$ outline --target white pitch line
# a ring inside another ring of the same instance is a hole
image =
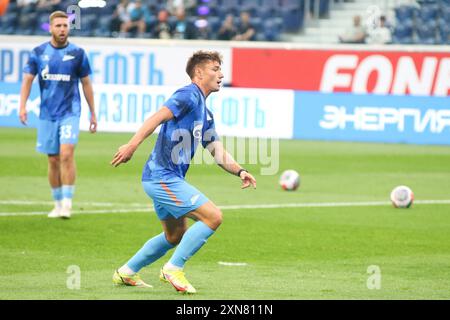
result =
[[[242,262],[227,262],[219,261],[218,264],[226,266],[246,266],[249,264]]]
[[[340,202],[318,203],[288,203],[282,204],[238,205],[219,206],[220,209],[225,210],[256,209],[266,209],[311,207],[341,207],[364,206],[387,206],[392,204],[388,201],[371,201],[369,202]],[[135,203],[134,206],[130,205],[133,208],[115,209],[91,210],[88,209],[84,210],[73,210],[72,214],[106,214],[138,212],[154,212],[154,208],[148,205]],[[49,214],[47,211],[41,211],[37,212],[0,212],[0,217],[5,216],[20,216],[43,215]],[[415,200],[414,205],[445,204],[450,204],[450,200]],[[123,206],[123,203],[119,204],[105,203],[107,207],[116,206]],[[53,205],[53,202],[48,202],[49,205]],[[1,204],[6,201],[0,202],[0,203]]]
[[[142,212],[154,212],[154,208],[137,208],[131,209],[133,208],[128,208],[126,209],[122,209],[100,210],[71,210],[72,214],[104,214],[119,213]],[[0,217],[11,216],[23,216],[42,215],[46,215],[51,211],[36,211],[32,212],[0,212]]]
[[[388,201],[372,201],[368,202],[340,202],[318,203],[297,203],[275,204],[247,205],[240,205],[218,206],[222,209],[226,209],[230,210],[237,209],[262,209],[281,208],[304,207],[338,207],[361,206],[378,206],[393,205]],[[450,200],[415,200],[413,204],[450,204]]]
[[[39,201],[17,200],[0,200],[0,205],[47,205],[51,206],[54,205],[54,201]],[[100,202],[77,202],[78,205],[83,206],[92,206],[105,207],[121,206],[125,205],[122,203]],[[127,203],[126,206],[137,207],[148,207],[149,205],[150,204],[138,203]]]

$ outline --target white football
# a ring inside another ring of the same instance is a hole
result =
[[[300,177],[297,171],[293,170],[285,170],[281,175],[279,181],[280,186],[285,190],[289,191],[293,191],[297,189],[299,187],[300,183]]]
[[[390,197],[392,203],[394,207],[399,208],[409,208],[413,203],[414,199],[414,195],[412,191],[409,187],[405,186],[398,186],[392,190]]]

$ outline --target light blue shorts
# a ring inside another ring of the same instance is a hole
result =
[[[188,183],[184,179],[178,178],[171,178],[167,180],[158,180],[142,181],[143,187],[148,196],[152,198],[155,210],[160,220],[165,220],[171,217],[179,218],[192,211],[193,211],[210,200],[207,197],[197,189]]]
[[[59,120],[54,121],[39,119],[37,131],[37,139],[36,150],[41,153],[54,155],[60,153],[60,144],[77,144],[79,136],[79,117],[75,116],[73,117],[69,117]]]

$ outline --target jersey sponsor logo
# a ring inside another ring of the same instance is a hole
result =
[[[75,58],[75,56],[68,55],[64,55],[62,61],[64,61],[62,62],[71,60]]]
[[[71,75],[63,74],[50,74],[48,64],[41,72],[42,79],[45,81],[62,81],[69,82],[71,79]]]
[[[194,205],[196,203],[200,196],[201,195],[197,194],[193,196],[192,196],[190,200],[192,205]]]

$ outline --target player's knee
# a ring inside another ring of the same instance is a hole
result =
[[[220,209],[216,208],[211,216],[210,220],[211,226],[212,226],[214,230],[218,228],[222,223],[223,217],[223,215]]]
[[[69,152],[65,153],[61,153],[60,157],[63,164],[67,164],[72,162],[73,160],[73,154]]]
[[[56,156],[52,156],[48,158],[48,162],[50,166],[50,167],[55,168],[59,168],[60,164],[60,158]]]
[[[175,245],[179,244],[179,243],[181,240],[184,233],[178,232],[177,233],[169,234],[166,233],[165,235],[166,239],[170,244]]]

